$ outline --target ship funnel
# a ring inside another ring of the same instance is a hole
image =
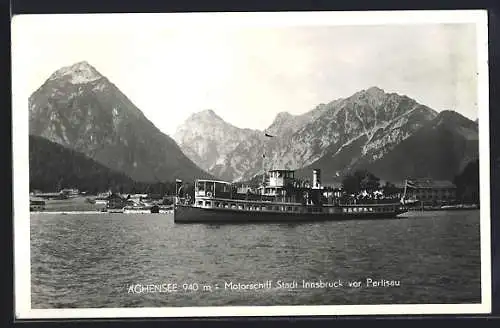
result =
[[[313,172],[313,188],[316,189],[321,189],[321,170],[319,169],[314,169]]]

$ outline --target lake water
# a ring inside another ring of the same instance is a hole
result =
[[[424,212],[406,213],[404,218],[370,221],[355,221],[279,224],[174,224],[172,214],[55,214],[43,213],[31,215],[31,240],[32,308],[168,307],[179,306],[262,305],[376,304],[481,303],[479,211],[456,211],[452,212]],[[331,282],[331,288],[304,288],[303,281],[312,282]],[[367,279],[388,281],[367,285]],[[289,288],[280,288],[278,281],[289,283]]]

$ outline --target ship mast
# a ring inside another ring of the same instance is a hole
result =
[[[263,187],[265,187],[265,179],[266,175],[265,166],[265,153],[263,153],[262,167],[263,171],[262,184]]]
[[[407,184],[408,180],[406,179],[405,178],[405,183],[403,196],[402,199],[404,205],[405,202],[406,195],[407,189]]]
[[[263,182],[262,180],[263,188],[264,188],[263,191],[265,190],[266,175],[265,162],[266,157],[265,153],[265,149],[264,148],[263,159]],[[272,138],[274,138],[274,136],[269,134],[266,131],[265,133],[265,137]]]

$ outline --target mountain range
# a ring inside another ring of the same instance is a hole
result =
[[[323,183],[338,182],[343,175],[356,169],[366,168],[384,180],[400,181],[408,177],[426,177],[450,180],[463,169],[468,162],[478,158],[478,124],[453,111],[438,112],[404,95],[388,93],[377,87],[362,90],[349,97],[318,105],[302,115],[295,115],[285,112],[278,113],[271,125],[266,130],[244,129],[230,124],[210,109],[193,114],[179,126],[173,138],[161,132],[115,85],[86,61],[56,70],[29,98],[30,172],[39,181],[45,173],[50,178],[61,162],[61,171],[73,176],[85,172],[84,176],[95,177],[110,176],[116,181],[130,184],[129,180],[143,182],[173,181],[178,178],[190,181],[195,178],[215,178],[233,181],[247,181],[267,170],[274,168],[294,169],[298,178],[310,178],[312,169],[321,168]],[[41,163],[52,158],[56,161],[51,166]],[[44,153],[57,155],[47,157]]]
[[[478,124],[453,111],[438,112],[404,95],[389,93],[375,86],[366,90],[362,90],[347,98],[337,99],[326,104],[321,104],[305,114],[295,116],[285,112],[278,114],[272,124],[264,131],[237,128],[221,119],[212,109],[191,115],[178,129],[174,137],[184,152],[198,165],[214,175],[226,180],[246,181],[268,169],[275,168],[295,169],[298,178],[310,178],[312,169],[321,168],[324,182],[338,182],[341,176],[355,169],[364,168],[372,171],[385,180],[400,181],[410,176],[449,180],[463,169],[467,162],[478,157]],[[266,137],[266,133],[274,137]]]
[[[53,73],[43,85],[29,97],[29,135],[42,137],[82,154],[111,169],[125,174],[136,181],[153,182],[172,180],[177,178],[184,179],[191,179],[195,176],[209,178],[213,176],[195,165],[182,151],[173,139],[163,133],[111,82],[87,62],[83,61],[60,69]]]

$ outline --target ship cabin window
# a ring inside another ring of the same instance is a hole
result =
[[[211,202],[210,201],[206,201],[205,204],[206,206],[210,207],[211,206]]]
[[[203,202],[202,201],[198,201],[198,205],[201,206],[202,206]]]
[[[229,185],[225,183],[216,183],[215,186],[215,193],[226,193],[230,191]]]
[[[220,207],[220,203],[219,202],[215,202],[215,207]]]
[[[288,208],[287,206],[287,211],[291,211],[290,212],[292,211],[292,207],[290,205]]]
[[[243,208],[244,210],[244,206],[242,205],[238,205],[238,209],[242,210]]]
[[[308,213],[312,213],[312,208],[309,208],[307,209]]]

